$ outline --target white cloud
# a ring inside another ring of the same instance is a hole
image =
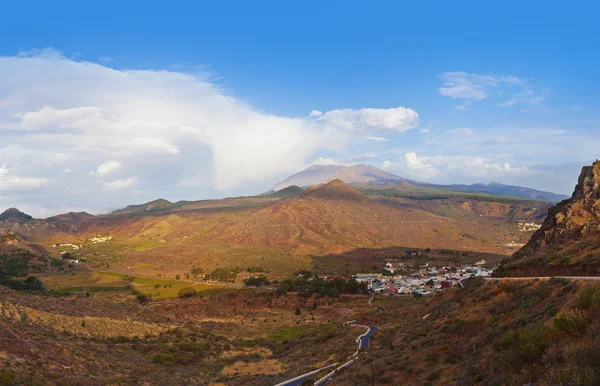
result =
[[[427,134],[431,133],[431,129],[429,128],[425,128],[419,131],[421,132],[419,133],[423,134]]]
[[[375,141],[379,141],[383,142],[390,141],[388,138],[375,136],[369,136],[365,138],[368,140]]]
[[[533,105],[540,105],[546,99],[547,91],[544,91],[542,95],[540,95],[530,88],[524,88],[522,91],[514,95],[508,100],[498,103],[499,106],[507,107],[511,107],[517,104],[522,103]]]
[[[38,189],[48,184],[47,180],[43,178],[29,177],[23,177],[16,175],[10,174],[8,168],[6,164],[0,166],[0,191],[5,192],[9,192],[26,191]]]
[[[453,129],[445,131],[442,135],[449,136],[466,136],[473,135],[474,133],[473,129],[469,128],[456,128],[458,129]]]
[[[115,191],[124,189],[129,188],[137,184],[138,182],[138,178],[134,176],[126,179],[107,182],[103,182],[102,185],[105,189],[112,191]]]
[[[351,139],[364,137],[382,130],[403,131],[416,126],[419,114],[408,108],[313,111],[309,117],[283,117],[261,112],[227,93],[203,74],[160,70],[118,70],[96,63],[71,60],[51,49],[0,58],[0,165],[9,161],[12,175],[2,177],[4,190],[8,180],[21,186],[35,187],[50,183],[62,189],[44,191],[44,206],[61,208],[71,204],[77,209],[104,207],[110,209],[131,203],[131,190],[124,188],[134,185],[141,192],[134,202],[164,196],[174,199],[193,199],[255,192],[304,167],[319,150],[341,151]],[[26,205],[41,198],[14,196],[9,202]],[[96,183],[103,184],[105,191],[95,189]]]
[[[416,180],[425,181],[430,181],[434,180],[441,183],[459,183],[460,181],[477,182],[485,182],[489,180],[510,175],[520,175],[525,173],[529,170],[525,167],[514,168],[507,162],[498,162],[486,157],[468,156],[459,155],[455,156],[438,155],[436,156],[419,156],[414,152],[408,152],[401,158],[395,161],[391,161],[387,160],[383,163],[383,167],[399,174]]]
[[[314,161],[311,165],[324,166],[349,166],[345,163],[334,160],[330,158],[323,157],[319,157],[318,159]]]
[[[535,91],[533,87],[523,80],[515,76],[487,75],[474,74],[461,71],[447,72],[438,75],[444,84],[437,91],[444,96],[463,101],[463,103],[455,106],[459,111],[470,111],[473,103],[486,99],[492,94],[502,95],[506,91],[514,87],[519,91],[506,101],[498,103],[498,105],[508,107],[521,103],[533,105],[539,105],[544,99],[549,90],[542,90],[542,95]]]
[[[116,171],[122,167],[122,163],[115,161],[108,161],[104,163],[100,165],[99,165],[96,171],[96,175],[99,177],[104,177]]]
[[[324,113],[317,120],[331,125],[335,128],[349,133],[391,131],[402,132],[417,127],[419,117],[417,112],[411,109],[400,106],[396,108],[382,109],[366,108],[357,110],[349,109],[330,110]]]
[[[26,112],[20,116],[21,120],[20,127],[24,130],[35,130],[53,128],[59,129],[76,128],[84,128],[94,121],[103,120],[101,108],[95,107],[79,107],[59,110],[48,106],[44,106],[39,111]]]

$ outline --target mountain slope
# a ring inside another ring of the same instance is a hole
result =
[[[298,194],[302,193],[304,189],[296,185],[292,185],[272,193],[268,194],[269,197],[278,197],[280,198],[287,197]]]
[[[420,248],[451,248],[492,252],[501,251],[495,244],[508,242],[512,236],[484,221],[477,219],[464,219],[458,220],[439,216],[419,209],[387,205],[371,199],[350,186],[337,179],[325,185],[306,190],[303,194],[278,201],[264,208],[217,225],[212,237],[213,242],[226,242],[236,246],[256,246],[291,249],[296,253],[335,253],[355,248],[368,248],[392,246],[408,246]]]
[[[487,184],[480,183],[468,185],[441,185],[429,184],[412,181],[409,182],[413,185],[431,189],[436,189],[450,191],[476,193],[486,193],[495,195],[516,197],[541,200],[554,202],[558,202],[569,198],[569,196],[542,191],[524,187],[510,185],[506,185],[494,182]]]
[[[356,165],[347,167],[335,165],[313,165],[306,169],[287,178],[274,186],[273,190],[279,190],[292,185],[296,185],[302,187],[325,184],[335,179],[339,179],[346,183],[363,183],[377,181],[377,182],[388,181],[400,181],[404,179],[394,175],[383,171],[371,165]]]
[[[583,168],[572,197],[568,200],[563,201],[552,208],[542,226],[532,237],[528,243],[501,267],[500,274],[519,275],[525,272],[533,271],[569,274],[600,274],[600,161],[596,161],[592,166],[587,166]]]

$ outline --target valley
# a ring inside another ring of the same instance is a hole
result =
[[[13,208],[1,215],[0,272],[5,286],[0,286],[0,380],[6,384],[100,384],[275,385],[308,373],[300,382],[307,385],[320,379],[339,385],[402,384],[515,384],[579,379],[594,385],[596,363],[588,354],[597,348],[596,325],[600,289],[594,281],[558,278],[489,280],[479,276],[529,273],[519,261],[535,261],[528,251],[540,251],[539,239],[564,222],[545,219],[546,213],[565,213],[550,202],[527,198],[443,191],[397,189],[395,180],[386,189],[334,180],[307,188],[292,187],[259,196],[172,203],[163,199],[102,215],[71,213],[37,220]],[[572,215],[594,207],[594,173],[580,182],[584,193],[573,195],[566,222],[580,224]],[[349,321],[376,328],[369,334],[370,344],[357,349],[357,330]],[[551,261],[545,276],[573,275],[569,264]],[[570,251],[571,236],[561,233],[560,248]],[[582,254],[593,252],[596,244],[577,245]],[[555,368],[551,373],[539,370],[548,366]],[[584,231],[583,240],[594,239]],[[594,263],[585,272],[595,272]]]

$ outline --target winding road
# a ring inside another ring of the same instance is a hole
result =
[[[300,386],[307,379],[327,369],[337,366],[330,372],[318,380],[314,384],[315,386],[324,384],[333,378],[336,372],[351,365],[358,357],[360,350],[369,347],[371,337],[378,329],[377,327],[358,324],[356,321],[351,321],[346,323],[346,325],[366,328],[366,331],[358,337],[357,336],[356,342],[358,345],[358,349],[352,356],[348,357],[348,361],[338,366],[339,362],[321,368],[277,384],[274,386]]]

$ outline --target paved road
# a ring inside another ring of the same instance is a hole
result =
[[[549,279],[553,278],[560,279],[578,280],[595,281],[600,281],[600,277],[596,276],[546,276],[542,277],[501,277],[503,278],[487,277],[484,279],[489,280],[503,280],[507,279],[512,280],[530,280]]]
[[[367,331],[356,339],[359,344],[359,347],[357,348],[361,349],[369,347],[370,341],[371,336],[377,331],[378,331],[378,328],[373,326],[369,326],[357,324],[358,323],[354,321],[349,323],[349,325],[367,328]]]
[[[334,366],[338,365],[340,363],[335,363],[302,375],[275,385],[276,386],[300,386],[304,381],[312,376],[317,374],[325,370]]]
[[[321,372],[326,369],[336,366],[334,369],[324,377],[316,381],[314,385],[321,385],[332,379],[336,372],[351,365],[358,356],[360,350],[369,347],[371,337],[378,329],[377,327],[358,324],[355,320],[347,323],[348,325],[353,326],[366,328],[367,330],[356,339],[358,346],[358,350],[353,355],[348,358],[348,361],[337,367],[339,363],[335,363],[317,370],[304,374],[292,379],[283,382],[274,386],[299,386],[307,379],[316,374]]]

